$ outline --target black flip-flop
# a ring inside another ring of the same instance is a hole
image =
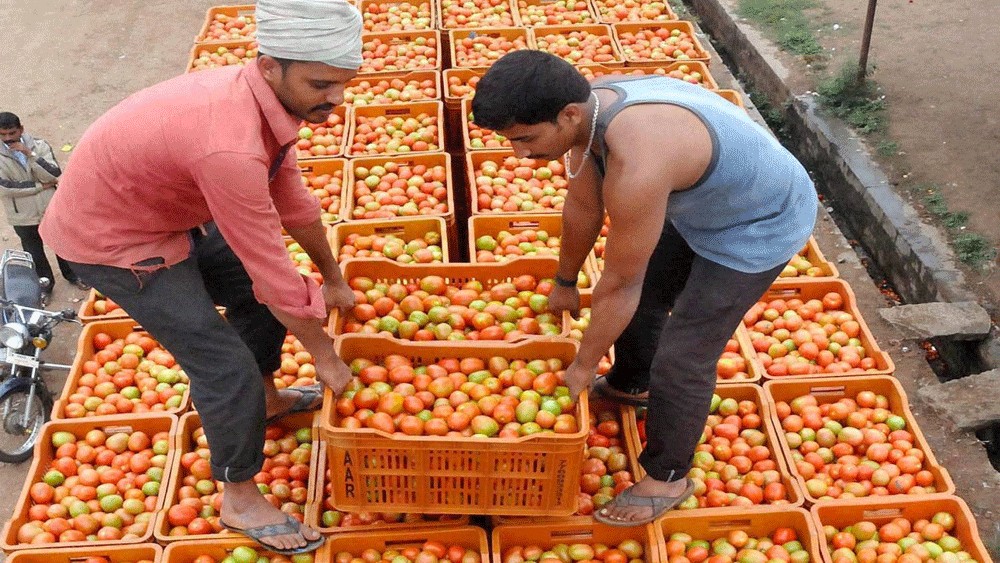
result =
[[[266,419],[265,424],[266,426],[285,416],[302,412],[309,412],[321,407],[324,390],[322,384],[315,384],[310,386],[290,387],[286,389],[290,390],[297,391],[301,394],[292,405],[291,407]],[[319,402],[314,405],[318,398]]]
[[[664,515],[668,511],[677,507],[693,494],[695,489],[695,482],[687,478],[688,486],[681,495],[674,497],[648,497],[633,495],[632,490],[634,486],[624,490],[607,505],[593,514],[595,520],[607,525],[619,527],[635,527],[651,523]],[[649,518],[638,520],[622,520],[612,518],[607,514],[612,505],[651,508],[652,514]]]
[[[615,402],[633,406],[647,406],[648,402],[648,391],[636,394],[621,391],[611,386],[605,377],[600,377],[595,380],[591,388],[591,394]]]
[[[256,541],[265,549],[276,554],[288,556],[313,552],[325,543],[326,537],[322,536],[315,540],[308,540],[306,545],[298,548],[288,549],[280,549],[263,542],[264,538],[301,533],[302,524],[290,515],[286,515],[286,522],[278,524],[265,525],[251,528],[240,528],[228,525],[220,520],[220,524],[229,531],[244,535]]]

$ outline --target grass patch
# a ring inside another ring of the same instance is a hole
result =
[[[969,214],[965,212],[951,212],[939,186],[931,184],[919,187],[924,194],[923,202],[927,211],[939,221],[948,231],[951,236],[951,245],[959,260],[970,267],[979,270],[990,264],[997,256],[997,250],[987,239],[976,233],[965,230],[969,219]]]
[[[821,54],[824,50],[815,37],[808,19],[804,14],[804,10],[815,7],[815,0],[740,0],[738,11],[740,15],[765,27],[772,35],[783,50],[802,56],[809,56]]]
[[[876,150],[877,154],[883,157],[887,157],[896,156],[900,150],[897,142],[885,139],[880,141],[876,145]]]
[[[870,78],[860,83],[856,80],[858,69],[857,63],[849,63],[844,65],[839,73],[821,82],[817,89],[821,103],[834,114],[864,134],[882,133],[886,127],[886,103],[875,82]]]

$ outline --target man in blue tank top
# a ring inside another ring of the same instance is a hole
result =
[[[687,478],[695,448],[703,432],[715,385],[717,360],[745,314],[807,240],[816,220],[816,191],[804,168],[763,128],[738,107],[702,87],[665,77],[616,78],[589,84],[572,65],[548,53],[526,50],[508,54],[495,63],[480,80],[472,106],[476,124],[508,136],[518,157],[565,160],[570,185],[563,211],[563,235],[556,289],[550,294],[550,309],[578,310],[577,274],[595,242],[606,212],[612,225],[605,247],[605,269],[593,295],[592,316],[575,361],[566,369],[566,383],[574,396],[593,385],[593,393],[621,402],[648,405],[646,426],[648,442],[639,459],[648,475],[594,515],[609,525],[634,526],[648,523],[695,494],[694,482]],[[613,344],[617,363],[607,375],[595,382],[597,364]]]

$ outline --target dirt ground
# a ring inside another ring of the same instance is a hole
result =
[[[988,239],[994,248],[1000,247],[1000,195],[996,192],[1000,169],[1000,159],[996,158],[995,144],[1000,138],[1000,117],[995,108],[995,86],[1000,83],[1000,61],[996,56],[1000,43],[994,24],[1000,19],[1000,3],[971,0],[955,0],[944,5],[926,0],[884,0],[878,2],[869,61],[877,67],[873,77],[883,89],[889,108],[888,138],[898,143],[900,154],[883,160],[896,187],[920,208],[922,195],[915,196],[913,188],[926,184],[938,184],[951,212],[969,212],[968,228]],[[811,12],[817,37],[830,58],[823,69],[808,67],[804,61],[788,55],[786,62],[798,68],[805,79],[796,81],[798,94],[815,89],[816,78],[840,69],[845,60],[857,61],[868,3],[864,0],[817,0],[819,7]],[[1000,258],[986,272],[967,272],[969,283],[995,306],[1000,303]]]

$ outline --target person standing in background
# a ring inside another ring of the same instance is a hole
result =
[[[31,254],[38,275],[49,279],[49,285],[45,287],[43,299],[47,302],[55,282],[53,272],[45,254],[43,242],[38,232],[38,228],[49,202],[54,194],[58,180],[62,172],[50,145],[45,141],[25,133],[19,117],[11,112],[1,112],[0,117],[0,182],[0,195],[3,199],[8,223],[13,227],[21,242],[23,250]],[[57,262],[63,278],[80,289],[90,289],[75,274],[64,260],[57,256]]]

